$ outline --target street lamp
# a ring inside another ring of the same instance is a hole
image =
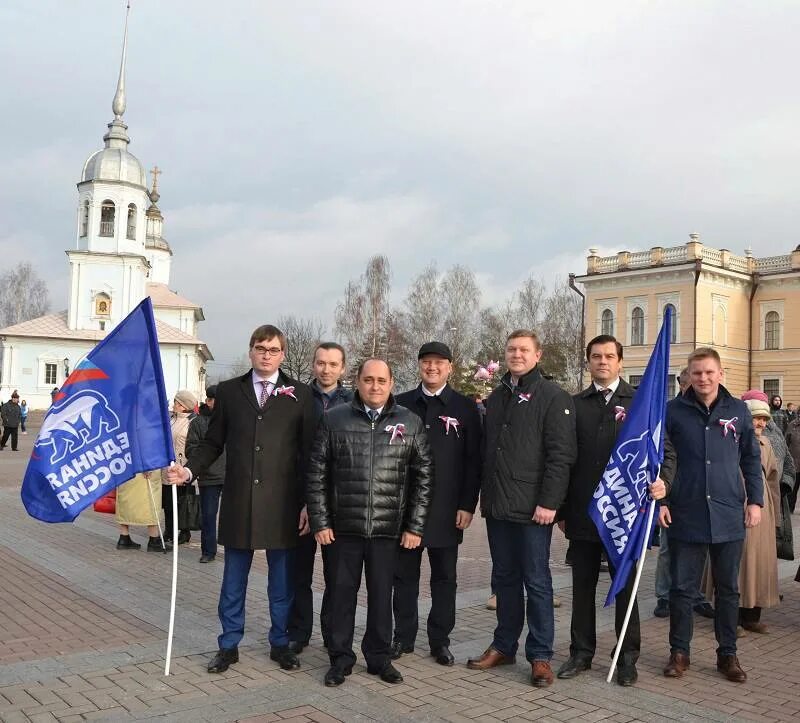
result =
[[[70,370],[70,361],[69,357],[65,357],[63,360],[64,370],[64,375],[65,379],[69,376]]]

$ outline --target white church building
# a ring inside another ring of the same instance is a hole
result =
[[[53,388],[60,387],[78,362],[148,295],[153,301],[167,393],[172,395],[180,389],[189,389],[202,399],[206,382],[205,363],[213,358],[205,344],[197,337],[198,325],[204,318],[201,307],[169,289],[172,250],[163,236],[163,217],[158,207],[158,168],[154,167],[152,186],[148,191],[145,171],[139,160],[127,150],[130,142],[123,116],[126,108],[125,71],[127,47],[127,19],[118,83],[112,106],[114,116],[103,139],[105,146],[87,158],[79,181],[75,248],[66,251],[69,267],[69,293],[66,310],[0,329],[0,400],[6,401],[15,389],[32,410],[49,407]]]

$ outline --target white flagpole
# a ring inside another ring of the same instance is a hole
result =
[[[167,647],[165,666],[165,676],[169,676],[171,659],[176,602],[177,584],[178,560],[178,537],[175,533],[178,529],[178,517],[177,494],[176,485],[172,484],[172,491],[173,536],[173,556],[172,575],[171,598]],[[174,466],[174,462],[171,462],[170,467]]]
[[[622,648],[622,643],[624,639],[635,602],[646,555],[650,536],[650,532],[644,536],[641,553],[637,562],[636,574],[633,586],[624,621],[615,647],[615,651],[609,671],[606,680],[607,684],[611,682]],[[646,530],[650,531],[652,525],[655,509],[656,501],[651,499],[649,507]]]

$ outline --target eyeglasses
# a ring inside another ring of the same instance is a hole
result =
[[[252,347],[252,351],[259,355],[263,356],[267,356],[274,357],[280,354],[283,350],[278,347],[265,347],[260,345],[256,345]]]

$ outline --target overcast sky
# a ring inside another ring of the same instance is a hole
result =
[[[241,356],[252,328],[287,313],[329,319],[346,282],[361,273],[369,254],[386,253],[391,261],[398,300],[410,278],[432,260],[443,270],[459,262],[479,272],[486,304],[498,301],[531,271],[551,282],[555,275],[585,271],[585,250],[595,245],[605,253],[684,244],[695,230],[707,244],[741,253],[750,244],[757,256],[787,253],[796,245],[800,186],[799,3],[789,0],[653,1],[417,0],[292,0],[132,0],[127,85],[130,150],[149,168],[158,163],[166,236],[174,251],[171,287],[202,305],[207,319],[199,333],[222,363]],[[3,77],[0,152],[0,250],[3,265],[30,259],[50,284],[53,310],[66,308],[67,248],[74,246],[78,179],[85,159],[102,144],[115,87],[124,21],[123,0],[4,0],[0,6],[0,65]]]

